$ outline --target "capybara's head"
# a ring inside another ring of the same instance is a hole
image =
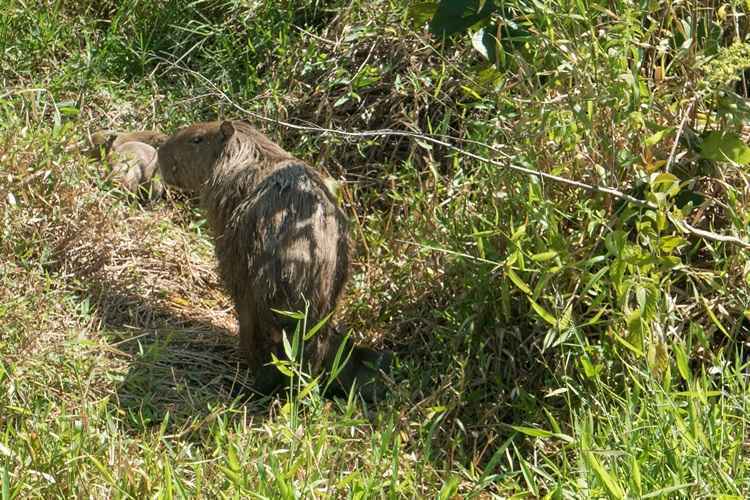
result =
[[[181,129],[160,146],[158,154],[158,161],[163,181],[167,184],[188,191],[198,191],[211,175],[228,139],[234,134],[234,129],[230,122],[215,121],[199,123]]]
[[[238,168],[264,168],[283,160],[292,159],[291,155],[256,129],[244,121],[216,121],[198,123],[180,130],[159,147],[158,157],[159,165],[164,182],[175,187],[188,191],[199,191],[217,169],[223,170],[222,175]]]

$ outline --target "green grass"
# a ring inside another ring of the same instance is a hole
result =
[[[750,331],[750,268],[747,248],[682,232],[674,221],[748,241],[750,219],[748,181],[748,6],[746,2],[514,1],[468,25],[432,23],[433,31],[456,31],[443,41],[424,27],[439,8],[429,2],[239,1],[157,2],[149,0],[70,2],[8,0],[0,5],[0,324],[0,498],[136,497],[559,498],[746,498],[750,492],[746,345]],[[290,150],[343,182],[342,203],[351,218],[357,258],[338,318],[360,343],[395,350],[398,360],[388,400],[376,405],[321,397],[317,383],[288,398],[259,398],[236,351],[236,321],[214,270],[212,245],[200,209],[179,196],[145,207],[104,181],[103,168],[78,152],[88,133],[104,128],[170,130],[196,120],[244,116],[237,106],[276,120],[353,131],[390,128],[438,135],[474,154],[591,184],[612,187],[652,203],[644,208],[469,158],[441,145],[395,136],[350,139],[262,122],[257,125]],[[502,39],[483,38],[486,61],[470,39],[481,27]]]

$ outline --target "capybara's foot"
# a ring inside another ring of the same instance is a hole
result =
[[[278,370],[278,368],[272,364],[268,364],[260,367],[256,372],[253,387],[256,391],[264,395],[273,395],[286,386],[288,380],[286,376]]]
[[[342,370],[332,385],[332,389],[335,393],[347,394],[356,382],[356,391],[365,401],[374,402],[384,399],[387,389],[384,376],[389,374],[393,364],[393,354],[389,351],[379,351],[362,347],[355,347],[347,364]]]

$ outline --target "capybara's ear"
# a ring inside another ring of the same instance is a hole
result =
[[[220,128],[225,140],[231,138],[235,132],[235,129],[231,121],[223,121],[220,127]]]

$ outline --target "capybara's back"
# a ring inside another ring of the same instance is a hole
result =
[[[199,191],[213,235],[220,273],[226,287],[234,300],[239,318],[241,347],[251,365],[257,370],[256,387],[267,392],[280,383],[280,374],[275,368],[265,366],[274,356],[284,359],[282,335],[284,329],[290,337],[296,324],[276,311],[306,311],[308,329],[332,313],[345,285],[349,267],[349,248],[346,218],[320,176],[315,170],[295,158],[244,122],[227,121],[196,124],[177,133],[159,149],[159,167],[166,183],[186,189]],[[304,359],[314,373],[331,362],[339,340],[332,327],[320,330],[305,346]],[[356,361],[343,376],[361,382],[363,372],[371,379],[371,368],[357,367]]]

